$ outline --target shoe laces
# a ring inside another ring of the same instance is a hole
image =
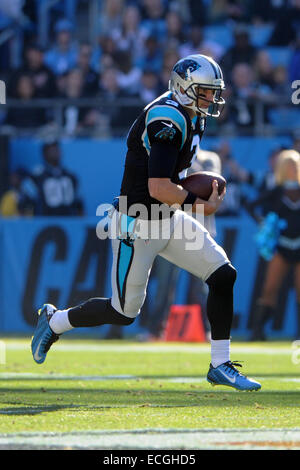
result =
[[[227,371],[233,375],[243,375],[235,368],[238,367],[242,367],[242,365],[243,364],[239,363],[243,361],[228,361],[222,365],[225,367],[225,371],[227,372]]]

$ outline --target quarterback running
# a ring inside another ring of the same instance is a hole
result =
[[[233,316],[233,289],[236,278],[236,272],[225,252],[214,240],[194,214],[212,215],[217,211],[225,195],[225,190],[219,194],[217,181],[213,180],[211,197],[206,201],[180,186],[180,175],[190,166],[193,155],[192,144],[195,117],[200,121],[200,139],[204,133],[207,116],[218,118],[225,103],[222,93],[225,88],[221,67],[211,58],[203,55],[192,55],[178,61],[173,68],[170,78],[168,91],[146,106],[130,128],[127,140],[127,152],[120,194],[115,201],[110,218],[111,224],[115,223],[120,229],[117,236],[111,236],[113,259],[111,278],[112,298],[91,298],[76,306],[60,310],[50,304],[44,304],[39,311],[38,322],[31,346],[34,360],[38,363],[43,363],[52,344],[64,333],[74,328],[99,326],[104,324],[131,325],[139,313],[145,299],[148,280],[155,257],[159,255],[181,268],[202,279],[208,285],[207,314],[211,329],[211,362],[206,379],[213,385],[225,385],[244,391],[258,390],[262,387],[258,382],[241,374],[237,368],[241,365],[230,360],[230,334]],[[197,247],[189,248],[190,232],[201,242]],[[150,235],[141,236],[137,226],[147,229],[151,226]],[[138,206],[146,209],[133,213],[131,209]],[[152,227],[158,229],[152,237]],[[125,198],[126,205],[121,204]],[[160,211],[152,210],[159,207]]]

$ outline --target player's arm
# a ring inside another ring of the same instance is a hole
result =
[[[173,173],[178,154],[178,150],[175,146],[165,143],[154,142],[150,150],[148,170],[149,172],[148,187],[151,197],[171,206],[174,204],[183,205],[187,199],[189,192],[171,181],[171,176]],[[198,198],[193,202],[192,211],[195,212],[200,209],[199,205],[204,205],[204,215],[210,215],[216,212],[224,197],[225,192],[219,196],[218,191],[218,185],[216,181],[214,181],[212,194],[209,200],[207,201]]]
[[[171,180],[167,178],[149,178],[148,183],[149,190],[151,197],[155,198],[161,202],[169,205],[178,204],[182,206],[188,196],[188,191],[177,185],[171,182]],[[218,193],[218,185],[217,181],[213,181],[213,191],[208,201],[202,200],[201,198],[197,197],[192,207],[192,212],[197,212],[197,210],[200,210],[199,205],[204,205],[204,215],[211,215],[215,213],[218,209],[224,198],[223,192],[220,196]]]
[[[194,197],[180,186],[170,181],[174,173],[179,153],[183,146],[187,135],[187,124],[185,118],[177,109],[163,106],[159,106],[149,110],[146,120],[146,127],[148,142],[150,148],[148,166],[148,187],[151,197],[169,205],[178,204],[178,205],[187,204],[191,205],[194,213],[201,203],[204,207],[204,215],[214,214],[223,200],[224,195],[218,196],[217,186],[214,186],[212,194],[209,200],[207,201]]]

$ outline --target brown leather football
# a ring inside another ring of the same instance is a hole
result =
[[[213,172],[207,171],[200,171],[192,174],[185,178],[180,181],[180,185],[185,189],[195,194],[200,198],[204,200],[208,200],[212,192],[212,184],[213,180],[217,180],[218,184],[218,193],[221,194],[226,186],[226,182],[225,178],[218,174]]]

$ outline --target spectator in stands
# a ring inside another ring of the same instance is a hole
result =
[[[296,40],[300,27],[300,0],[292,0],[291,5],[287,7],[283,14],[279,15],[269,42],[269,45],[274,46],[287,46],[292,45]]]
[[[288,80],[288,76],[287,69],[285,66],[281,65],[277,65],[277,66],[273,68],[273,83],[272,90],[275,95],[290,100],[291,92],[291,86]]]
[[[29,75],[23,74],[18,77],[16,84],[16,88],[13,97],[18,100],[20,105],[27,105],[23,107],[15,106],[17,107],[9,107],[5,119],[5,124],[18,128],[27,129],[32,129],[40,127],[44,125],[48,122],[45,109],[40,108],[38,107],[30,106],[30,102],[35,96],[35,90],[33,80]]]
[[[42,150],[44,164],[31,175],[35,188],[35,194],[33,199],[35,206],[35,215],[50,216],[76,216],[83,215],[83,204],[78,194],[78,186],[77,177],[63,167],[61,161],[61,152],[59,143],[53,141],[44,143]]]
[[[80,106],[74,101],[83,97],[84,84],[82,71],[78,69],[74,69],[68,73],[66,80],[65,98],[69,99],[69,102],[63,110],[64,122],[64,131],[68,136],[81,134],[82,136],[87,130],[95,128],[99,121],[99,112],[97,109],[90,106]]]
[[[146,38],[145,35],[140,27],[141,19],[139,9],[134,5],[128,5],[125,9],[122,18],[122,22],[121,26],[113,29],[111,33],[112,38],[120,51],[130,51],[132,55],[133,64],[140,57],[143,55],[143,48],[144,42]]]
[[[273,94],[275,100],[275,97],[287,97],[291,95],[290,86],[288,83],[287,71],[285,66],[281,65],[273,66],[268,51],[264,49],[260,49],[257,53],[254,64],[255,80],[259,85],[261,92],[263,89],[265,93],[270,95]]]
[[[248,3],[242,0],[217,0],[210,2],[209,11],[209,22],[216,24],[222,24],[227,21],[241,22],[247,20],[247,9]]]
[[[253,24],[272,23],[276,20],[282,15],[286,14],[287,2],[280,0],[260,0],[256,1],[248,2],[248,6],[249,16]]]
[[[21,180],[20,176],[17,172],[13,172],[10,176],[10,187],[2,196],[0,200],[0,215],[3,217],[10,217],[19,215],[19,210],[18,206],[19,202],[19,189],[21,185]]]
[[[137,113],[141,111],[142,106],[128,106],[128,103],[124,105],[120,102],[124,99],[131,97],[137,98],[137,96],[129,95],[128,92],[120,87],[118,76],[118,70],[114,67],[110,67],[103,71],[100,82],[100,91],[99,95],[105,107],[105,111],[109,118],[112,136],[122,136],[128,132],[128,127],[132,119],[136,117]]]
[[[142,10],[144,19],[141,25],[142,29],[147,36],[152,36],[156,37],[159,42],[163,42],[166,36],[166,30],[167,32],[165,16],[166,18],[166,11],[162,0],[143,0],[143,8]]]
[[[239,63],[245,63],[251,66],[254,61],[256,53],[256,48],[250,44],[249,35],[247,27],[243,25],[236,26],[234,33],[234,43],[232,47],[225,53],[221,61],[220,65],[225,75],[230,75],[231,72],[234,66]]]
[[[10,174],[10,187],[2,196],[0,202],[0,215],[3,217],[12,217],[22,215],[33,215],[34,211],[34,205],[31,198],[30,187],[27,183],[27,172],[22,169],[17,169]]]
[[[222,174],[225,178],[227,182],[226,189],[226,197],[222,206],[218,212],[219,216],[234,216],[239,215],[243,201],[243,184],[253,184],[254,177],[253,177],[252,173],[242,168],[234,158],[232,154],[231,147],[228,141],[222,141],[215,151],[219,157],[222,170]]]
[[[284,151],[284,147],[280,147],[272,150],[269,155],[268,160],[268,169],[263,178],[259,187],[259,193],[262,194],[273,189],[274,189],[277,184],[276,182],[275,171],[276,166],[278,158],[278,156],[283,149]]]
[[[16,82],[19,76],[25,74],[31,77],[35,88],[34,98],[48,98],[53,97],[56,93],[55,77],[51,70],[44,63],[44,50],[37,44],[32,43],[25,50],[25,64],[15,72],[11,78],[9,86],[9,90],[15,88]]]
[[[163,61],[162,68],[168,70],[170,74],[174,66],[174,65],[180,58],[178,50],[176,47],[166,49],[163,56]]]
[[[293,51],[292,55],[288,69],[289,73],[289,82],[291,83],[296,80],[299,80],[300,76],[300,29],[299,31],[298,29],[295,43],[295,47]]]
[[[166,45],[176,46],[177,47],[186,41],[186,27],[179,12],[174,10],[170,10],[166,15],[166,36],[165,41]]]
[[[102,2],[103,6],[101,13],[99,24],[99,32],[101,36],[110,34],[113,30],[117,28],[117,29],[121,28],[122,19],[124,4],[124,0],[105,0]]]
[[[138,91],[142,71],[139,67],[132,64],[132,57],[130,51],[117,51],[113,57],[116,67],[118,71],[118,83],[121,89],[125,90],[129,94],[136,94]]]
[[[142,56],[137,60],[136,65],[141,69],[150,69],[157,73],[160,73],[162,67],[162,63],[163,59],[162,49],[155,35],[150,35],[145,41],[144,48],[144,52]]]
[[[160,86],[159,77],[151,70],[145,69],[142,74],[138,94],[142,101],[142,102],[146,104],[154,100],[160,93]]]
[[[247,132],[252,128],[255,122],[255,106],[259,102],[267,102],[270,94],[270,89],[267,90],[254,81],[254,77],[253,70],[249,64],[243,63],[239,63],[234,66],[232,73],[232,96],[231,94],[232,101],[230,109],[230,118],[233,123],[238,126],[239,131],[245,130]],[[268,122],[267,113],[267,106],[265,106],[263,112],[263,123]]]
[[[159,75],[160,93],[165,93],[168,89],[170,76],[172,69],[174,65],[180,58],[177,48],[169,48],[164,52],[162,65],[161,70]]]
[[[67,82],[68,72],[63,73],[63,74],[56,76],[55,82],[56,86],[56,97],[60,98],[65,97],[66,93]]]
[[[95,70],[91,67],[91,61],[92,49],[90,43],[82,43],[79,49],[79,53],[77,61],[77,68],[81,71],[83,83],[82,90],[82,96],[92,96],[97,93],[98,89],[98,75]]]
[[[168,85],[170,77],[169,69],[167,67],[163,67],[159,76],[160,88],[160,92],[158,93],[162,94],[165,93],[168,89]]]
[[[262,85],[266,85],[270,88],[273,88],[274,84],[274,71],[270,56],[266,49],[262,49],[257,52],[254,61],[253,65],[254,73],[254,79]]]
[[[100,72],[107,66],[113,66],[113,61],[112,57],[116,52],[118,50],[117,43],[112,36],[112,33],[109,34],[98,36],[98,41],[92,52],[91,63],[92,68],[96,71]],[[109,62],[109,64],[106,63]]]
[[[183,43],[179,47],[179,53],[182,58],[192,54],[205,53],[201,51],[210,51],[209,55],[218,61],[223,56],[225,51],[224,47],[220,44],[214,41],[205,39],[203,32],[203,28],[196,24],[192,24],[188,36],[188,41]]]
[[[192,24],[196,24],[201,26],[205,26],[207,24],[208,20],[208,13],[207,2],[204,0],[187,0],[190,16],[190,20]],[[217,2],[212,2],[210,9],[211,11],[212,6]]]
[[[77,59],[78,53],[78,49],[76,44],[73,40],[72,34],[73,30],[73,26],[69,21],[65,19],[60,19],[55,25],[54,29],[56,36],[56,45],[45,53],[45,62],[55,75],[59,75],[69,71],[76,66]]]

